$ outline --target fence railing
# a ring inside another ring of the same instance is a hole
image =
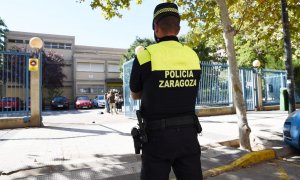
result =
[[[30,102],[29,101],[29,93],[28,89],[29,81],[28,65],[29,53],[11,52],[0,52],[0,116],[4,117],[19,116],[24,116],[28,115]]]
[[[279,105],[280,101],[280,88],[285,87],[286,87],[286,83],[287,75],[286,71],[276,70],[264,69],[261,71],[262,83],[262,89],[263,101],[263,105]]]
[[[196,100],[196,105],[203,106],[227,106],[231,104],[232,104],[232,95],[230,87],[230,82],[228,78],[228,73],[229,73],[227,64],[214,63],[202,62],[201,65],[201,77],[199,87],[199,89]]]
[[[229,73],[229,68],[227,64],[214,63],[210,62],[201,62],[201,66],[202,72],[199,87],[195,104],[198,106],[216,107],[217,106],[230,106],[233,104],[231,79]],[[266,70],[257,71],[257,69],[249,68],[240,68],[239,73],[240,79],[241,81],[243,94],[247,110],[254,110],[257,105],[257,75],[259,75],[262,79],[262,87],[263,105],[279,105],[280,101],[280,87],[286,87],[286,71],[278,70]],[[125,109],[125,115],[133,117],[136,115],[131,111],[139,108],[140,101],[135,101],[130,98],[130,93],[129,84],[130,74],[133,60],[126,62],[123,66],[123,89],[125,101],[124,105]],[[300,103],[300,93],[296,93],[296,101]]]

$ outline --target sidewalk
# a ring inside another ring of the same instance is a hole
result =
[[[43,115],[44,128],[32,128],[0,130],[0,179],[14,179],[18,178],[31,179],[131,179],[139,179],[140,165],[140,155],[134,155],[133,143],[130,134],[131,128],[137,124],[136,120],[126,118],[123,114],[113,115],[99,113],[99,110],[84,110],[80,111],[67,111],[45,112]],[[238,137],[238,127],[236,123],[237,115],[227,115],[223,116],[198,117],[203,128],[203,135],[198,137],[202,147],[202,156],[201,158],[203,171],[206,176],[214,175],[226,170],[224,166],[230,164],[239,158],[238,162],[229,166],[245,166],[245,164],[241,165],[240,161],[247,163],[246,158],[259,162],[261,159],[256,157],[273,157],[270,154],[252,155],[241,149],[219,145],[218,142],[225,142],[235,144]],[[262,111],[260,112],[248,112],[248,122],[252,130],[251,137],[254,150],[273,149],[270,153],[275,152],[280,156],[285,156],[291,153],[291,149],[282,142],[282,129],[284,121],[287,116],[287,112],[279,111]],[[221,170],[213,169],[222,166]],[[245,157],[241,161],[239,157]]]

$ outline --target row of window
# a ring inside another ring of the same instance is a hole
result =
[[[77,89],[77,94],[99,94],[97,95],[103,94],[105,93],[104,88],[104,86],[103,85],[97,86],[91,86],[83,85],[79,85]],[[110,87],[106,87],[110,90],[114,90],[120,92],[122,92],[122,86],[108,86]]]
[[[11,43],[18,43],[25,44],[29,44],[29,40],[25,40],[13,39],[8,39],[8,42]]]
[[[72,44],[70,43],[64,43],[50,42],[46,41],[44,42],[44,46],[45,48],[58,49],[70,49],[72,48]]]
[[[104,64],[96,63],[77,63],[77,71],[90,72],[105,72],[105,66]],[[118,64],[108,64],[107,67],[107,72],[114,72],[118,73],[120,72],[120,68]]]
[[[52,42],[46,41],[44,42],[44,46],[45,48],[56,49],[72,49],[72,44],[70,43],[62,43]],[[29,40],[12,39],[8,39],[8,42],[11,43],[29,44]]]
[[[104,86],[78,86],[77,91],[78,92],[81,94],[104,94]]]

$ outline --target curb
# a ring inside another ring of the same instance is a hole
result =
[[[277,158],[276,157],[276,151],[271,149],[269,150],[264,150],[253,152],[251,152],[239,158],[231,163],[230,164],[215,168],[203,172],[203,176],[204,178],[216,176],[225,172],[229,171],[246,167],[265,161],[273,159]]]

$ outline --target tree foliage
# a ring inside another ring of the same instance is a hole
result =
[[[271,64],[269,67],[272,68],[282,69],[284,64],[283,62],[283,41],[281,15],[281,8],[280,1],[276,0],[227,0],[228,10],[236,36],[235,40],[237,53],[237,60],[241,66],[251,67],[253,60],[258,59],[262,61],[263,68]],[[219,49],[221,48],[226,49],[225,44],[222,38],[222,28],[220,18],[220,10],[216,1],[208,0],[198,0],[194,1],[178,0],[168,0],[168,2],[175,2],[180,6],[182,13],[182,19],[187,21],[193,32],[189,35],[193,42],[199,42],[210,41],[212,40],[220,46]],[[292,44],[293,52],[293,59],[300,59],[300,20],[300,4],[299,0],[289,0],[288,8],[289,12]],[[91,0],[91,7],[94,9],[100,8],[106,20],[116,16],[118,17],[122,17],[120,10],[126,9],[130,10],[130,6],[133,1],[125,0],[105,0],[101,1],[97,0]],[[141,4],[143,0],[137,0],[136,3]],[[86,0],[80,0],[80,2],[84,2]]]
[[[62,56],[52,51],[47,52],[44,50],[42,50],[42,68],[43,66],[42,77],[43,87],[50,88],[58,88],[63,87],[63,79],[67,77],[66,76],[63,72],[64,60]]]
[[[3,51],[4,49],[5,37],[5,33],[8,32],[8,29],[3,19],[0,17],[0,51]]]

